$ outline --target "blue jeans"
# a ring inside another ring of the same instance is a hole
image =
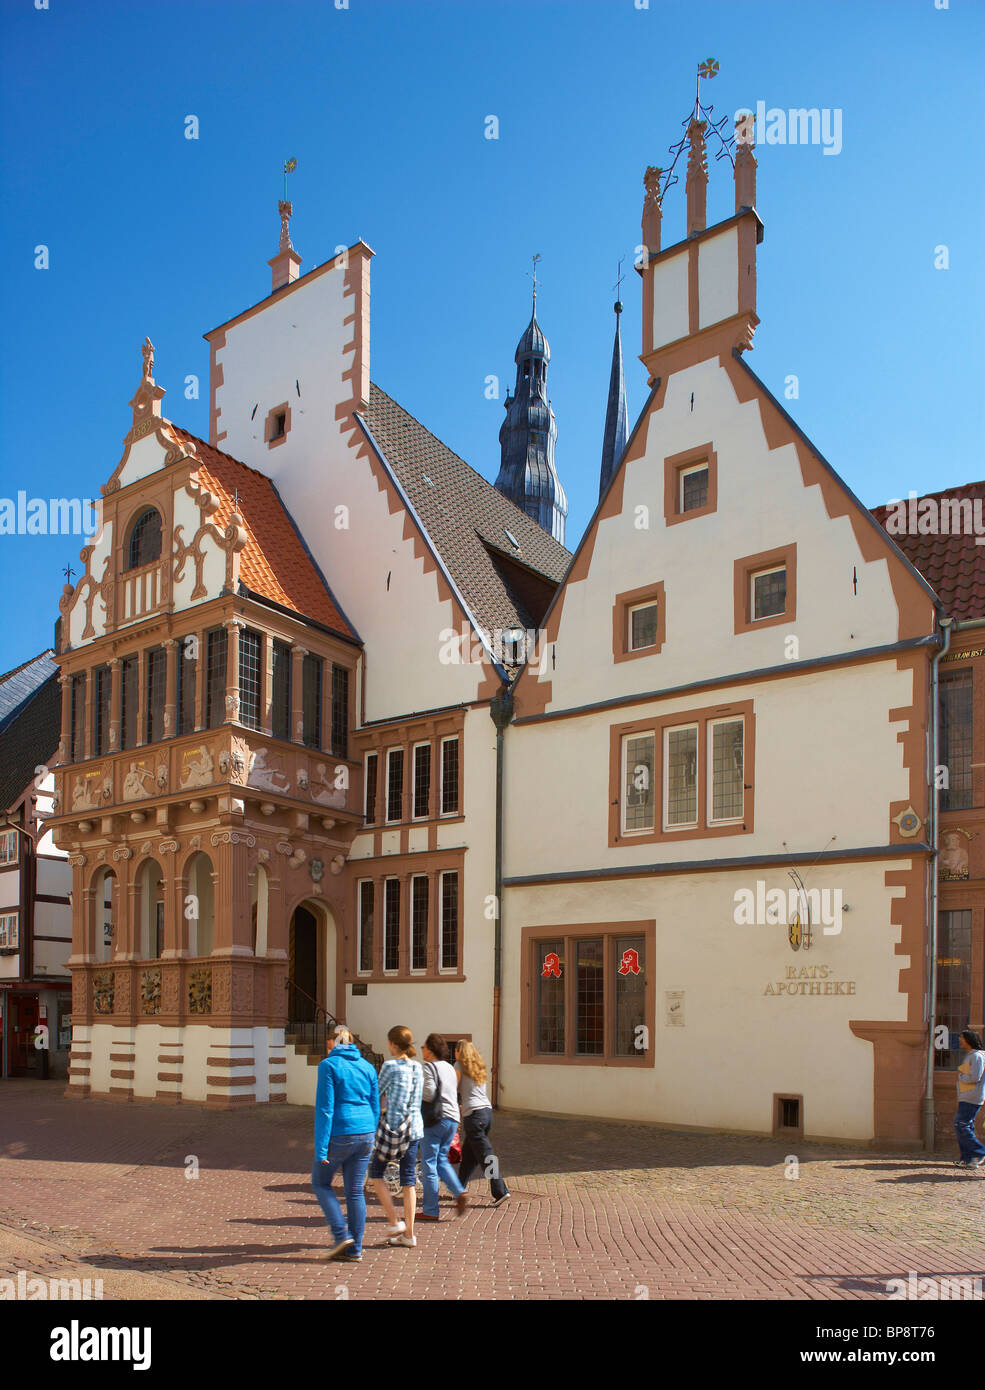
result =
[[[972,1102],[958,1102],[954,1123],[961,1159],[966,1163],[985,1157],[985,1146],[978,1138],[974,1130],[975,1119],[981,1106]]]
[[[367,1167],[374,1147],[375,1133],[342,1135],[330,1140],[327,1162],[315,1161],[312,1172],[312,1185],[336,1244],[349,1237],[355,1242],[350,1254],[357,1255],[362,1253],[362,1242],[366,1219],[366,1206],[364,1188]],[[343,1175],[346,1209],[345,1215],[331,1187],[333,1176],[341,1168]]]
[[[425,1215],[437,1217],[439,1213],[438,1199],[439,1187],[439,1177],[456,1197],[464,1191],[454,1168],[448,1160],[448,1151],[458,1126],[456,1120],[444,1119],[439,1124],[425,1128],[421,1146],[423,1198],[422,1209]]]

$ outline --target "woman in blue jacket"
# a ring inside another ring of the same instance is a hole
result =
[[[364,1060],[344,1025],[337,1025],[328,1039],[326,1058],[319,1064],[315,1110],[314,1161],[311,1184],[332,1232],[333,1244],[327,1259],[361,1260],[366,1214],[364,1184],[380,1114],[377,1077],[374,1068]],[[345,1214],[331,1187],[332,1178],[342,1168],[346,1206]]]

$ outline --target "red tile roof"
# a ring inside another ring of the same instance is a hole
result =
[[[177,426],[172,426],[175,433],[192,443],[203,465],[199,472],[206,487],[219,499],[219,507],[211,519],[220,530],[225,528],[235,507],[242,519],[248,542],[240,555],[240,579],[250,590],[334,631],[359,640],[356,633],[348,623],[301,538],[270,479]]]
[[[873,508],[872,513],[911,562],[918,569],[940,598],[946,614],[957,621],[985,618],[985,544],[977,545],[975,531],[965,526],[959,534],[898,534],[886,521],[898,513],[898,508],[887,506]],[[985,520],[985,480],[959,486],[925,496],[939,503],[943,499],[971,502],[973,523],[976,514]],[[915,514],[919,520],[920,498],[914,502]]]

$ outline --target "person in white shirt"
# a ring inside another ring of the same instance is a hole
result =
[[[500,1173],[499,1163],[488,1137],[493,1117],[493,1112],[486,1090],[487,1069],[480,1053],[470,1040],[461,1040],[457,1047],[455,1070],[458,1076],[463,1128],[462,1157],[459,1172],[460,1181],[465,1189],[473,1172],[478,1166],[489,1181],[494,1205],[500,1205],[510,1194]]]
[[[448,1047],[443,1037],[432,1032],[421,1047],[424,1064],[423,1100],[425,1104],[440,1098],[439,1117],[429,1126],[426,1116],[421,1147],[423,1199],[418,1221],[436,1221],[440,1219],[438,1202],[439,1176],[456,1198],[456,1215],[462,1215],[467,1205],[467,1198],[453,1166],[449,1163],[448,1152],[458,1126],[460,1115],[457,1097],[458,1077],[448,1061]]]
[[[973,1030],[967,1029],[960,1034],[960,1047],[964,1057],[957,1070],[956,1087],[957,1109],[954,1124],[960,1152],[956,1165],[966,1169],[985,1171],[985,1146],[975,1133],[975,1120],[985,1101],[985,1045],[981,1036]]]

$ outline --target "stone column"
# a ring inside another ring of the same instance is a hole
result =
[[[184,898],[181,892],[182,881],[177,872],[176,856],[179,842],[171,837],[160,840],[158,847],[158,861],[162,868],[164,901],[164,937],[161,955],[161,960],[179,958],[188,954],[187,931],[183,932],[182,928],[187,926],[184,920]]]
[[[67,860],[73,871],[72,896],[72,953],[69,959],[69,965],[79,964],[92,959],[92,948],[90,942],[92,927],[92,917],[89,905],[93,897],[91,887],[88,891],[84,889],[86,858],[84,854],[74,853],[68,855]]]
[[[303,739],[303,659],[309,652],[301,646],[292,644],[291,650],[292,656],[291,687],[291,737],[294,742],[301,743]]]
[[[252,938],[251,905],[249,894],[249,850],[255,846],[255,837],[242,831],[221,829],[211,835],[210,851],[214,872],[213,956],[239,956],[252,957]]]
[[[60,739],[58,751],[58,760],[61,765],[70,762],[71,746],[72,677],[60,673],[58,679],[61,692],[61,722]]]
[[[136,876],[132,872],[132,851],[127,845],[113,850],[113,857],[117,876],[116,913],[113,942],[113,960],[129,960],[139,958],[141,951],[141,935],[140,898]]]
[[[113,657],[108,663],[111,673],[111,682],[109,732],[108,739],[110,751],[117,751],[122,745],[121,710],[122,702],[121,679],[121,658]]]
[[[166,655],[166,671],[165,704],[163,720],[163,732],[166,739],[174,736],[177,732],[177,657],[178,641],[172,638],[163,643]]]
[[[239,631],[244,625],[241,619],[231,619],[224,623],[227,634],[225,715],[227,722],[238,723],[239,719]]]

